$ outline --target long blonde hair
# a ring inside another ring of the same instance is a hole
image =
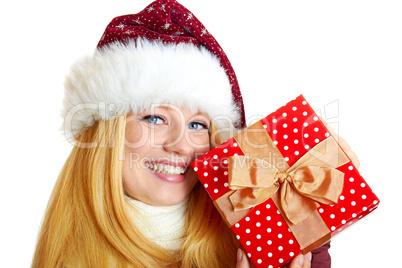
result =
[[[164,267],[168,264],[173,266],[192,267],[235,267],[237,242],[223,221],[206,192],[199,183],[190,194],[186,217],[186,227],[187,233],[184,245],[178,256],[173,256],[141,234],[132,222],[122,184],[122,166],[121,161],[124,149],[126,115],[106,121],[99,121],[83,133],[78,139],[59,176],[48,204],[39,235],[32,267]],[[180,260],[179,264],[176,259]]]

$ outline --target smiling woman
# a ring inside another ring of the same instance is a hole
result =
[[[222,48],[190,11],[173,0],[159,0],[152,3],[139,14],[116,17],[107,27],[93,56],[85,58],[75,63],[65,81],[64,118],[65,136],[74,142],[74,147],[60,174],[50,199],[40,232],[32,267],[250,267],[247,259],[239,248],[237,240],[223,221],[208,195],[198,181],[189,163],[215,146],[215,141],[226,139],[245,126],[245,118],[242,98],[235,74]],[[289,267],[310,267],[311,255],[296,257]]]

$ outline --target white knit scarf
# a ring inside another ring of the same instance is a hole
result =
[[[134,205],[134,209],[130,209],[130,213],[134,222],[142,233],[148,238],[160,246],[173,253],[178,251],[183,245],[185,237],[185,211],[187,207],[187,198],[177,205],[162,207],[149,205],[137,200],[129,198],[130,203]]]

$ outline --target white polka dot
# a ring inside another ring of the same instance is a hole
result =
[[[217,170],[218,170],[218,166],[216,166],[212,169]]]
[[[216,178],[215,176],[214,181],[217,182],[218,180],[217,176]]]
[[[256,227],[260,227],[262,225],[260,224],[262,223],[258,222],[256,223]]]
[[[256,238],[259,239],[261,239],[261,235],[259,234],[257,234]]]
[[[352,206],[355,206],[356,204],[355,200],[354,202],[353,200],[351,203]]]
[[[246,229],[246,233],[250,233],[250,229]]]
[[[277,123],[277,119],[274,118],[272,121],[273,123]]]
[[[301,103],[304,105],[308,104],[307,103],[305,100]]]
[[[299,155],[299,151],[295,151],[294,153],[295,155]]]
[[[249,246],[251,243],[250,241],[247,241],[246,244],[247,245]]]
[[[224,184],[224,187],[228,187],[228,183],[226,181]]]
[[[297,144],[300,142],[296,139],[295,141],[294,139],[294,143]]]
[[[240,226],[239,222],[238,224],[237,222],[235,225],[236,228],[239,228]]]
[[[324,211],[323,207],[322,209],[321,207],[319,210],[320,213],[323,213]]]
[[[355,213],[353,213],[352,216],[354,218],[358,215]]]
[[[354,188],[353,190],[352,188],[350,191],[351,194],[354,194],[355,192]]]
[[[275,129],[274,131],[273,129],[273,134],[277,134],[278,131]]]
[[[305,149],[309,149],[309,145],[305,145],[304,147]]]
[[[342,220],[341,223],[344,224],[346,223],[346,220]]]
[[[303,113],[303,116],[306,116],[308,114],[305,110]]]
[[[261,247],[257,247],[257,251],[261,251],[263,249]]]
[[[293,251],[292,253],[291,251],[289,254],[290,257],[293,257],[294,255]]]
[[[216,155],[214,155],[213,158],[216,159],[219,157]]]
[[[282,238],[284,236],[282,234],[278,234],[278,238]]]
[[[272,241],[270,240],[268,240],[267,243],[268,245],[272,245]]]
[[[297,122],[298,119],[295,117],[293,118],[293,122]]]
[[[223,162],[224,164],[228,164],[228,160],[224,160]]]
[[[349,166],[348,168],[349,170],[353,170],[353,166]]]
[[[228,171],[226,171],[225,170],[224,175],[228,175]]]
[[[229,152],[228,151],[226,148],[222,151],[225,153]]]
[[[283,137],[285,139],[289,138],[287,137],[289,136],[285,134]]]
[[[233,146],[236,147],[239,145],[236,143],[234,143]],[[266,129],[266,126],[265,127]]]
[[[350,182],[354,182],[354,178],[352,177],[350,177],[349,180]]]
[[[218,193],[218,189],[214,189],[214,193]]]
[[[332,231],[335,231],[336,229],[335,225],[334,227],[333,225],[331,228]]]
[[[274,145],[278,145],[278,141],[274,141]]]
[[[208,184],[204,184],[204,187],[207,188],[208,188]]]
[[[266,207],[268,210],[270,208],[270,204],[267,204]]]
[[[319,139],[317,138],[313,141],[315,141],[315,143],[319,143]]]
[[[316,116],[314,116],[313,120],[316,121],[318,120],[318,117]]]
[[[308,132],[307,134],[306,132],[304,135],[305,138],[308,138],[309,136]]]
[[[378,202],[378,200],[374,200],[373,203],[375,206]]]
[[[306,123],[305,121],[303,124],[304,127],[307,127],[308,125],[307,121]]]
[[[273,255],[270,251],[268,254],[268,257],[272,257]]]
[[[345,212],[347,210],[344,208],[345,207],[341,208],[341,212]]]
[[[292,108],[293,111],[296,111],[297,109],[296,105],[295,107],[294,105]]]
[[[203,174],[205,177],[209,175],[208,174],[207,172],[203,172],[205,173]]]
[[[279,226],[283,225],[282,224],[282,222],[278,221],[277,224]]]
[[[287,116],[287,113],[283,113],[282,116],[285,117]]]
[[[289,157],[285,157],[285,161],[289,161]]]
[[[268,216],[266,217],[267,221],[270,221],[272,219],[270,218],[272,217]]]
[[[284,125],[283,123],[283,128],[287,128],[288,125],[285,123]]]
[[[367,185],[365,183],[361,183],[360,187],[361,186],[363,188]]]
[[[363,211],[366,211],[367,209],[367,207],[363,207]]]
[[[245,219],[246,221],[250,221],[250,217],[246,217]]]
[[[276,212],[279,216],[280,212],[278,209]]]
[[[271,265],[269,265],[268,268],[273,268],[273,266]]]
[[[294,242],[291,238],[289,241],[289,244],[293,244]]]
[[[258,209],[255,213],[256,215],[260,215],[260,211]]]
[[[194,167],[194,171],[198,171],[198,167]]]
[[[267,232],[270,233],[271,233],[272,229],[271,231],[271,228],[267,228]]]
[[[288,146],[284,146],[284,150],[288,150],[290,148]]]
[[[263,262],[261,261],[263,260],[259,259],[258,258],[257,263],[261,264]]]
[[[278,248],[279,251],[282,251],[283,249],[282,245],[281,247],[280,245]]]
[[[319,130],[318,126],[317,128],[316,126],[314,129],[315,132],[318,132]]]
[[[279,263],[283,263],[284,260],[281,258],[279,259]]]
[[[206,165],[208,164],[208,161],[204,161],[203,164]]]
[[[339,198],[340,200],[344,200],[345,198],[342,194]]]
[[[237,240],[241,239],[240,238],[240,236],[238,235],[236,235]]]
[[[335,218],[335,214],[331,214],[330,217],[332,219],[334,219]]]
[[[251,253],[247,253],[247,255],[250,259],[251,257]]]
[[[325,135],[327,137],[331,136],[330,135],[330,133],[326,132]]]

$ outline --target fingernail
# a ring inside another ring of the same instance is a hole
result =
[[[307,256],[310,262],[311,262],[312,258],[312,253],[310,252],[305,256]]]
[[[304,255],[300,254],[299,257],[299,261],[300,265],[303,265],[304,263]]]
[[[239,248],[237,251],[237,260],[238,262],[242,261],[243,255],[242,250]]]

